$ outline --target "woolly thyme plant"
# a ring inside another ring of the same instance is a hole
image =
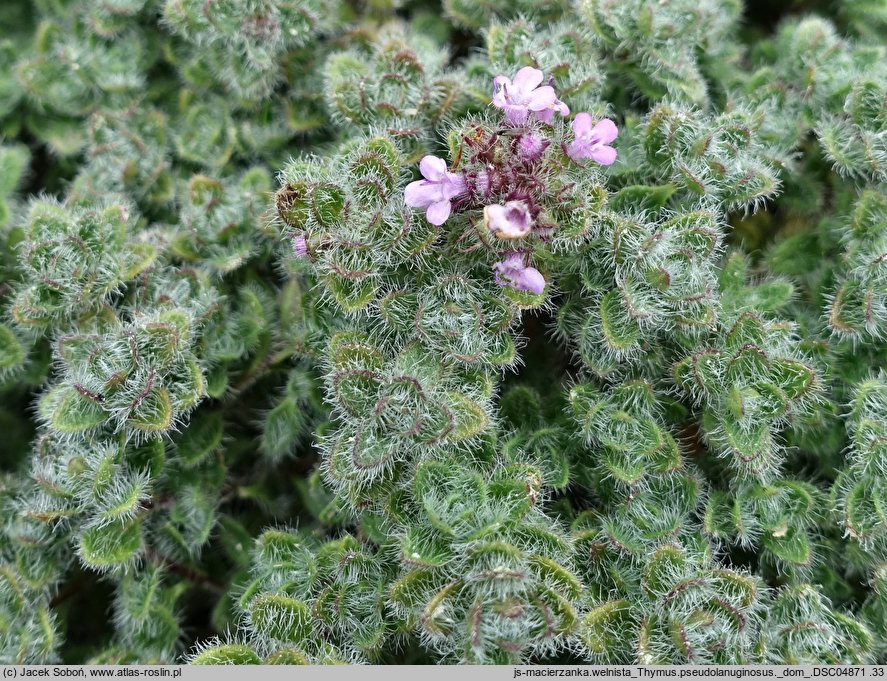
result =
[[[247,0],[10,0],[0,10],[0,663],[384,664],[440,663],[887,663],[887,19],[873,0],[768,5],[732,0],[525,2]]]

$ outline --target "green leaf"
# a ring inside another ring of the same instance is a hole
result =
[[[196,665],[260,665],[264,662],[251,648],[240,644],[227,644],[209,647],[203,650],[194,657],[190,659],[189,664]]]
[[[347,278],[336,275],[327,275],[325,279],[325,283],[336,302],[344,311],[351,313],[359,311],[365,308],[376,298],[377,286],[373,277]]]
[[[855,538],[862,539],[872,536],[887,527],[887,495],[884,495],[884,485],[879,481],[864,478],[855,482],[846,494],[844,502],[845,509],[844,514],[847,527]]]
[[[253,600],[250,610],[250,620],[253,628],[257,633],[272,639],[289,643],[300,644],[309,644],[315,635],[312,615],[308,606],[301,601],[279,594],[265,594]]]
[[[189,425],[177,442],[177,451],[183,462],[188,466],[196,466],[205,458],[214,452],[221,443],[224,430],[224,425],[221,412],[206,412],[202,410],[191,418]]]
[[[59,385],[50,390],[40,401],[38,410],[41,416],[50,424],[52,428],[60,433],[69,434],[86,432],[104,423],[108,416],[98,401],[85,396],[73,387],[63,385]]]
[[[624,351],[636,345],[640,332],[637,322],[628,316],[621,290],[614,289],[605,294],[600,304],[599,312],[605,340],[612,349],[619,351]]]
[[[770,363],[770,377],[790,399],[796,399],[805,395],[813,385],[815,380],[814,371],[808,366],[796,361],[781,359],[777,359]]]
[[[447,394],[448,405],[452,409],[455,419],[455,426],[448,438],[452,441],[460,441],[469,439],[481,433],[488,426],[488,417],[482,406],[469,399],[460,393],[451,392]]]
[[[615,657],[615,651],[627,649],[630,637],[625,634],[632,626],[632,618],[629,602],[623,599],[619,599],[606,602],[591,609],[583,619],[579,634],[583,643],[592,653],[610,658]]]
[[[31,158],[30,150],[24,145],[16,144],[0,146],[0,198],[10,195],[15,189],[21,180]],[[0,220],[0,225],[4,224]]]
[[[820,267],[823,261],[819,237],[816,232],[803,232],[789,237],[778,243],[770,252],[767,259],[770,268],[774,273],[792,276],[804,276],[814,272]]]
[[[634,485],[641,481],[646,472],[647,466],[646,462],[641,458],[632,456],[623,451],[617,450],[611,447],[605,447],[602,453],[601,464],[605,467],[607,472],[620,482],[627,485]]]
[[[739,467],[751,471],[764,471],[772,464],[775,452],[772,433],[766,423],[757,423],[744,427],[730,419],[721,423],[723,434],[719,439],[735,457],[734,463]]]
[[[703,522],[705,532],[711,537],[724,540],[733,537],[736,533],[735,523],[733,522],[734,502],[727,493],[715,490],[711,492],[706,505]]]
[[[623,188],[610,198],[610,207],[615,211],[627,212],[634,210],[650,210],[655,212],[664,207],[670,198],[677,190],[677,186],[672,184],[664,185],[634,185]]]
[[[22,363],[25,358],[25,348],[12,331],[6,325],[0,324],[0,371],[14,367]]]
[[[566,568],[548,556],[534,555],[529,558],[529,562],[535,567],[540,578],[562,596],[571,601],[578,599],[583,590],[583,586],[579,579]]]
[[[143,395],[139,395],[137,407],[133,408],[127,421],[129,425],[145,433],[155,433],[167,431],[173,424],[173,409],[169,393],[164,386],[154,386]]]
[[[84,564],[93,569],[100,571],[121,567],[132,561],[142,546],[142,537],[141,526],[138,520],[133,519],[122,522],[117,522],[102,526],[89,528],[84,531],[79,540],[79,552]]]
[[[161,440],[150,440],[135,446],[130,445],[127,449],[126,457],[133,470],[146,469],[152,479],[157,477],[161,474],[166,460],[165,443]]]
[[[683,574],[686,561],[685,555],[681,549],[673,545],[667,544],[658,548],[647,561],[642,581],[645,590],[657,596],[661,596],[673,588],[678,577]]]
[[[139,243],[138,242],[127,245],[125,268],[120,275],[123,280],[130,280],[134,279],[154,264],[158,256],[158,251],[156,245],[149,243]]]
[[[286,184],[278,190],[275,196],[275,204],[279,215],[285,224],[295,229],[304,229],[311,214],[310,184],[302,182],[292,182]]]
[[[332,377],[332,383],[335,390],[338,403],[353,416],[364,417],[368,415],[379,400],[382,386],[382,376],[371,370],[354,368],[337,371]]]
[[[155,366],[159,370],[164,370],[177,358],[182,342],[177,325],[162,323],[148,323],[144,327],[140,335],[139,351],[142,356],[151,366]]]
[[[310,660],[305,654],[298,650],[293,648],[283,648],[275,651],[266,657],[262,664],[269,665],[285,665],[298,666],[311,664]]]
[[[536,309],[543,305],[546,299],[546,290],[544,289],[542,293],[538,294],[528,291],[522,291],[516,290],[510,287],[504,287],[502,290],[503,295],[514,305],[520,309],[525,310]]]
[[[308,420],[304,411],[292,397],[286,397],[270,411],[266,417],[262,431],[261,442],[263,451],[267,453],[272,460],[278,460],[294,451],[299,440],[307,431]]]
[[[812,559],[812,548],[808,537],[803,531],[793,526],[781,528],[763,536],[762,540],[763,546],[780,560],[795,566],[806,566],[810,564]]]
[[[345,194],[342,189],[335,185],[329,184],[321,184],[314,187],[311,197],[311,209],[313,217],[320,224],[326,227],[332,227],[341,219],[345,201]]]
[[[408,565],[424,569],[434,569],[445,565],[452,560],[454,556],[453,552],[440,536],[421,528],[412,527],[407,529],[406,533],[401,540],[401,560]]]
[[[208,396],[214,399],[219,399],[224,396],[229,384],[229,378],[227,369],[223,364],[211,369],[207,376],[206,387],[206,392]]]

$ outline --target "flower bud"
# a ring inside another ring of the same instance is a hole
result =
[[[542,137],[532,133],[528,133],[520,138],[518,145],[518,152],[521,157],[528,161],[537,161],[549,146],[550,141]]]
[[[308,257],[308,250],[307,241],[304,235],[302,234],[294,237],[292,243],[294,256],[301,259]]]
[[[504,259],[494,265],[494,277],[497,284],[502,287],[508,287],[518,291],[528,291],[534,294],[539,295],[543,293],[546,283],[542,274],[536,269],[526,264],[526,253],[515,251],[506,255]]]
[[[509,201],[503,205],[497,204],[489,205],[484,208],[484,225],[499,238],[508,240],[521,239],[529,234],[533,225],[533,219],[525,201]]]

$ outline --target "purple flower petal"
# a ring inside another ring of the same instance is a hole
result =
[[[587,112],[582,112],[577,114],[572,123],[572,130],[577,138],[586,134],[592,130],[592,118]]]
[[[515,288],[519,290],[531,292],[538,295],[543,293],[545,286],[545,281],[543,276],[537,269],[530,267],[526,267],[518,276],[516,280],[516,284]]]
[[[584,152],[586,148],[580,142],[573,140],[575,141],[571,142],[567,149],[567,155],[574,161],[578,162],[585,158]]]
[[[426,180],[435,181],[440,181],[447,175],[447,167],[444,160],[431,155],[427,155],[421,159],[419,166],[420,171]]]
[[[431,224],[438,225],[443,224],[452,212],[451,199],[455,198],[467,191],[467,185],[464,177],[460,174],[449,172],[444,160],[434,156],[428,155],[421,159],[419,167],[425,179],[409,183],[404,190],[404,201],[409,207],[422,209],[426,209],[426,217]]]
[[[617,151],[613,147],[604,145],[590,152],[590,157],[599,164],[608,166],[613,164],[617,157]]]
[[[500,264],[509,269],[520,268],[524,268],[525,257],[523,253],[518,251],[511,251]]]
[[[298,258],[306,258],[308,255],[308,247],[306,238],[302,233],[294,238],[292,243],[294,256]]]
[[[506,120],[512,124],[525,124],[530,111],[535,112],[541,121],[551,123],[554,111],[565,115],[569,113],[569,108],[559,100],[552,85],[541,86],[544,76],[541,71],[532,67],[524,67],[517,72],[513,81],[503,75],[496,76],[493,80],[494,90],[492,100],[493,105],[505,111]]]
[[[608,119],[603,119],[595,125],[591,132],[592,136],[604,144],[608,144],[616,139],[618,135],[618,128],[612,120]]]
[[[467,190],[467,184],[464,178],[458,174],[448,172],[443,180],[442,187],[443,196],[448,200],[456,197],[466,192]]]
[[[526,107],[532,111],[540,111],[552,107],[557,101],[557,97],[554,89],[550,86],[542,86],[529,93],[526,99]]]
[[[567,152],[568,156],[575,161],[589,158],[602,165],[610,165],[616,161],[617,151],[606,143],[613,141],[618,135],[618,129],[611,119],[603,119],[592,127],[590,115],[585,112],[580,112],[575,118],[572,125],[574,133],[574,139],[568,147]]]
[[[535,112],[538,119],[547,124],[552,124],[554,117],[554,113],[557,112],[564,116],[568,115],[570,111],[566,104],[557,99],[549,106],[545,109]]]
[[[547,108],[540,111],[535,112],[538,120],[544,123],[549,124],[553,123],[555,110],[552,108]]]
[[[514,90],[511,80],[505,76],[500,75],[493,78],[493,83],[494,91],[492,101],[497,108],[505,108],[508,104],[508,97],[507,93]]]
[[[521,291],[528,291],[538,295],[544,292],[545,284],[545,279],[539,271],[525,264],[525,253],[515,251],[510,253],[501,262],[494,264],[494,279],[499,286],[512,288]]]
[[[544,76],[543,71],[530,67],[523,67],[516,74],[513,81],[513,85],[515,89],[522,93],[528,93],[534,89],[542,83]]]
[[[529,111],[526,106],[509,105],[505,107],[506,115],[506,120],[510,123],[518,125],[525,123],[529,115]]]
[[[404,198],[407,205],[413,208],[418,208],[423,209],[427,207],[432,203],[441,200],[441,189],[438,183],[430,182],[426,180],[422,180],[409,183],[404,190]]]
[[[426,217],[429,223],[438,226],[443,224],[447,219],[451,212],[451,204],[449,200],[442,200],[429,205],[426,213]]]

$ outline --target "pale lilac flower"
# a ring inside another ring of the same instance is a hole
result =
[[[522,238],[529,234],[533,225],[533,220],[526,202],[519,200],[514,200],[503,205],[497,204],[489,205],[484,208],[484,225],[501,239],[513,240]]]
[[[419,165],[420,171],[425,179],[408,184],[405,189],[404,196],[406,204],[413,208],[426,209],[427,220],[434,225],[442,225],[450,215],[451,209],[451,200],[468,190],[464,179],[460,174],[448,172],[445,161],[437,157],[428,155],[421,160]]]
[[[553,121],[555,112],[559,113],[563,116],[569,115],[570,111],[569,107],[563,102],[556,97],[555,97],[554,101],[546,108],[540,111],[536,111],[536,115],[539,120],[550,125]]]
[[[300,234],[294,238],[292,243],[294,256],[298,258],[308,258],[308,250],[307,241],[304,235]]]
[[[592,117],[587,113],[583,112],[576,115],[572,123],[574,138],[567,151],[568,156],[575,161],[582,159],[589,158],[602,165],[612,165],[616,159],[617,151],[612,147],[607,145],[618,136],[618,129],[611,119],[603,119],[592,127]]]
[[[517,145],[519,155],[524,159],[531,162],[539,159],[548,147],[550,145],[550,141],[542,137],[531,133],[521,136]]]
[[[534,268],[527,266],[525,260],[526,256],[523,252],[515,251],[508,254],[503,261],[494,264],[494,276],[497,284],[503,287],[509,287],[519,291],[527,291],[538,295],[544,291],[545,281],[541,273]]]
[[[544,77],[542,71],[531,67],[525,67],[520,69],[512,80],[502,75],[496,76],[493,81],[494,88],[493,105],[505,111],[506,119],[509,123],[519,125],[525,123],[530,112],[534,112],[541,121],[551,123],[556,110],[563,115],[569,114],[569,108],[557,98],[552,85],[540,86]]]

